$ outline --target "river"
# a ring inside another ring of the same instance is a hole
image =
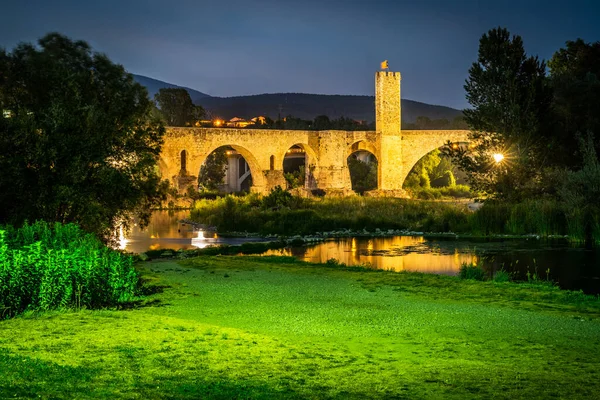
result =
[[[528,275],[557,282],[563,289],[582,290],[587,293],[600,294],[600,249],[588,249],[570,245],[564,241],[549,241],[532,238],[519,240],[510,239],[468,240],[451,238],[431,239],[420,236],[395,236],[368,238],[360,237],[332,239],[315,245],[268,251],[265,255],[288,255],[306,261],[323,263],[333,258],[347,265],[369,265],[375,268],[397,271],[410,271],[441,274],[456,275],[463,263],[477,263],[490,273],[502,269],[512,273],[516,279],[526,280]],[[122,246],[125,250],[138,253],[158,249],[190,249],[222,244],[235,245],[250,241],[265,241],[259,238],[223,238],[212,232],[195,230],[192,225],[179,222],[189,216],[189,211],[157,211],[153,215],[149,226],[144,231],[135,225],[131,232],[123,237]]]

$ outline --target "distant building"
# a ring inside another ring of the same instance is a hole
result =
[[[244,119],[237,117],[230,119],[226,124],[227,127],[231,127],[242,128],[255,123],[252,121],[248,121]]]
[[[264,125],[266,122],[266,117],[262,116],[258,116],[253,118],[250,120],[256,124]]]
[[[194,125],[197,127],[209,127],[213,125],[213,121],[211,120],[199,120],[201,121],[196,121]]]

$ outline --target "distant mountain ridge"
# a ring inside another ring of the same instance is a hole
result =
[[[197,101],[203,98],[210,97],[209,95],[193,89],[186,87],[180,86],[140,75],[132,74],[135,81],[146,87],[149,93],[150,98],[153,99],[155,94],[162,88],[182,88],[187,90],[193,102],[198,105]]]
[[[260,115],[275,119],[289,115],[306,120],[312,120],[319,115],[326,115],[332,119],[343,117],[371,122],[375,120],[375,101],[374,96],[357,95],[329,95],[294,93],[265,94],[230,97],[214,97],[190,88],[175,85],[139,75],[134,75],[135,80],[147,88],[151,98],[162,88],[182,87],[188,91],[193,102],[204,107],[212,118],[230,119],[234,117],[239,117],[249,119]],[[433,105],[410,100],[401,99],[402,117],[404,122],[413,123],[419,115],[433,119],[447,119],[451,121],[456,117],[462,115],[462,111],[445,106]]]

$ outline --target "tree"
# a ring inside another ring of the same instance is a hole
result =
[[[164,130],[160,123],[149,118],[152,106],[145,88],[135,82],[122,66],[114,64],[103,54],[93,52],[88,44],[82,41],[75,41],[56,33],[51,33],[39,40],[39,46],[21,43],[10,53],[0,50],[0,110],[7,110],[7,118],[0,119],[0,223],[22,224],[26,220],[40,220],[77,223],[87,230],[107,239],[116,223],[136,214],[146,221],[149,217],[149,210],[163,199],[165,187],[156,171]]]
[[[155,96],[155,100],[168,125],[171,126],[193,126],[197,121],[201,120],[204,114],[204,109],[200,106],[194,105],[188,92],[182,88],[161,88]]]
[[[472,107],[464,111],[465,120],[470,129],[471,146],[454,151],[449,147],[444,151],[466,172],[473,189],[501,198],[519,198],[534,190],[541,170],[546,164],[549,153],[547,146],[549,130],[545,123],[549,122],[551,99],[551,92],[545,72],[545,63],[536,57],[527,57],[520,36],[511,36],[506,29],[496,28],[483,35],[480,41],[478,60],[471,66],[465,86],[468,100]],[[495,164],[492,157],[495,152],[505,155],[505,161]]]
[[[450,186],[454,186],[456,182],[454,175],[454,167],[447,157],[441,157],[441,151],[436,149],[426,155],[419,160],[411,170],[408,175],[403,186],[406,188],[424,188]]]
[[[225,147],[221,147],[212,152],[206,159],[205,163],[202,165],[199,176],[198,181],[200,189],[213,190],[217,190],[219,186],[223,184],[223,181],[226,174],[226,166],[228,161]]]
[[[556,165],[564,167],[580,166],[583,159],[578,141],[573,139],[578,135],[583,135],[593,131],[596,135],[594,146],[596,153],[600,155],[600,42],[586,43],[581,38],[574,41],[568,41],[565,48],[559,49],[548,63],[550,71],[550,79],[554,94],[553,109],[555,113],[556,121],[553,139],[549,144],[555,154],[554,160]]]
[[[353,191],[363,194],[366,191],[375,189],[377,188],[378,170],[378,164],[376,160],[369,163],[357,159],[355,155],[351,155],[347,160],[351,181]]]
[[[316,130],[327,130],[331,128],[331,122],[328,116],[326,115],[320,115],[316,117],[315,118],[313,124],[313,129]]]

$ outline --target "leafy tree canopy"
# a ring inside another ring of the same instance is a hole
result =
[[[583,162],[584,158],[580,151],[579,141],[574,139],[578,135],[585,136],[589,132],[595,133],[596,139],[592,142],[597,154],[600,154],[600,42],[586,43],[581,39],[574,41],[568,41],[565,48],[559,49],[548,63],[550,70],[550,77],[554,95],[554,110],[556,119],[554,140],[550,143],[555,151],[556,164],[564,166],[578,166]]]
[[[20,225],[27,219],[78,223],[85,229],[106,238],[116,223],[135,213],[147,220],[150,208],[162,199],[164,187],[156,171],[164,130],[161,124],[149,118],[152,106],[145,89],[135,82],[122,66],[114,64],[103,54],[93,52],[88,44],[82,41],[73,41],[63,35],[52,33],[40,39],[37,46],[25,43],[20,44],[10,53],[0,49],[0,110],[6,111],[0,122],[0,222]]]
[[[360,160],[353,154],[348,157],[347,161],[351,180],[352,188],[355,192],[362,194],[366,191],[377,189],[378,179],[378,163],[375,159],[370,162],[365,162]]]
[[[226,147],[220,147],[207,156],[205,163],[201,167],[200,173],[198,179],[198,183],[201,190],[217,190],[223,183],[226,173],[227,160]]]
[[[478,59],[469,70],[469,76],[465,85],[468,100],[472,108],[464,111],[466,122],[471,129],[470,138],[473,147],[457,151],[445,150],[466,173],[472,186],[478,191],[504,198],[512,198],[525,195],[535,184],[541,170],[547,161],[548,151],[547,147],[549,130],[547,126],[551,103],[551,91],[545,75],[545,64],[536,57],[528,57],[525,53],[522,40],[519,36],[512,36],[506,29],[496,28],[483,35],[480,41]],[[499,153],[505,156],[505,162],[496,164],[492,158],[494,153]]]
[[[200,106],[194,105],[188,92],[182,88],[161,88],[155,96],[155,100],[168,126],[192,126],[204,116],[204,109]]]

